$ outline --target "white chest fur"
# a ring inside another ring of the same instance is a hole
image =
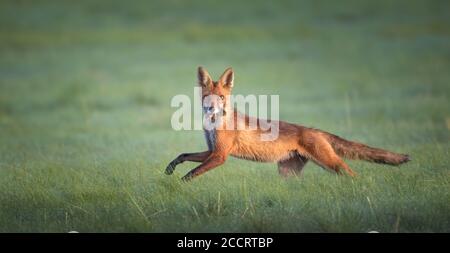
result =
[[[210,130],[204,130],[204,132],[206,140],[209,150],[213,150],[215,149],[216,139],[216,130],[214,129]]]

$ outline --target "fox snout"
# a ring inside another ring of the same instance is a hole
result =
[[[219,112],[219,109],[212,106],[205,106],[207,107],[203,107],[204,112],[207,114],[215,114]]]
[[[209,114],[217,114],[223,110],[223,103],[221,102],[219,97],[215,95],[209,95],[205,97],[203,101],[203,109],[204,113]]]

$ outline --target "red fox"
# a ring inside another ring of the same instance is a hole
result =
[[[207,151],[195,153],[182,153],[168,165],[165,172],[169,175],[173,173],[177,165],[186,161],[199,162],[201,164],[186,174],[182,179],[187,181],[225,163],[229,155],[243,159],[262,162],[273,162],[278,164],[279,174],[285,177],[300,175],[306,163],[311,160],[322,168],[341,174],[343,170],[352,177],[356,174],[341,158],[359,159],[382,164],[397,165],[410,161],[409,155],[396,153],[377,148],[370,147],[360,143],[346,140],[340,137],[324,131],[295,124],[278,121],[278,139],[267,141],[261,140],[260,135],[264,132],[258,124],[256,129],[235,129],[231,130],[222,128],[204,130],[208,147]],[[206,69],[198,67],[198,83],[201,89],[202,101],[210,95],[214,95],[208,106],[203,105],[203,112],[215,121],[215,117],[221,117],[224,125],[230,120],[236,122],[240,119],[247,125],[251,118],[250,116],[243,114],[232,108],[229,98],[234,84],[234,73],[232,68],[227,68],[218,81],[213,81]]]

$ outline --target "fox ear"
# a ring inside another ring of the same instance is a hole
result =
[[[203,87],[206,87],[211,84],[212,80],[207,70],[200,66],[199,68],[198,66],[198,84]]]
[[[234,80],[234,73],[231,67],[230,67],[226,69],[220,78],[220,82],[221,82],[223,86],[231,88],[232,86],[233,88]]]

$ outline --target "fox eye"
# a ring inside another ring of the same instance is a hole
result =
[[[223,100],[224,100],[225,97],[222,95],[220,95],[220,99]]]

